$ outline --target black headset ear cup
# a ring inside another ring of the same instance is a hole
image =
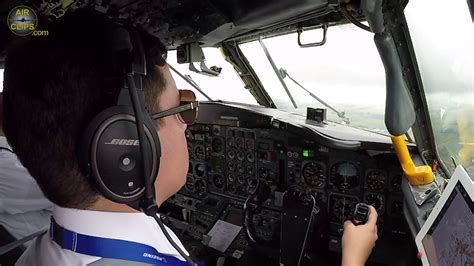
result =
[[[143,146],[148,151],[150,169],[147,169],[147,177],[143,176],[142,156],[139,145],[137,129],[134,113],[132,108],[128,106],[113,106],[99,113],[90,123],[85,132],[80,150],[81,169],[84,174],[93,178],[101,194],[110,200],[120,203],[131,203],[142,197],[145,191],[145,179],[155,182],[159,169],[161,152],[160,141],[152,120],[148,114],[145,117],[144,121],[146,141]]]

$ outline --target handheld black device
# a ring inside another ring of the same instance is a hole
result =
[[[361,225],[366,223],[370,214],[370,206],[364,203],[358,203],[355,207],[354,213],[352,219],[353,224],[357,226],[357,225]]]

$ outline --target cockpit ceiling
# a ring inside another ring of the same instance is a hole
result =
[[[316,0],[205,0],[200,1],[192,0],[175,0],[171,1],[161,0],[76,0],[66,7],[62,5],[66,1],[54,0],[33,0],[27,4],[34,7],[45,21],[53,21],[65,13],[77,8],[92,7],[101,12],[106,12],[111,16],[123,19],[130,19],[138,26],[161,39],[171,50],[184,43],[198,42],[205,46],[216,46],[222,41],[237,37],[245,38],[251,35],[260,35],[292,29],[296,27],[304,27],[339,22],[345,18],[338,13],[340,3],[350,1]],[[5,27],[8,11],[22,2],[17,0],[7,0],[0,3],[0,27]],[[6,27],[0,33],[11,35]]]

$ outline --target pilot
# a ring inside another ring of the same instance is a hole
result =
[[[112,53],[106,43],[104,31],[111,22],[104,16],[94,11],[80,10],[66,15],[48,28],[50,36],[20,40],[7,51],[4,88],[5,106],[4,130],[12,146],[25,166],[36,180],[46,196],[54,203],[53,216],[57,224],[71,231],[90,236],[125,240],[149,245],[159,252],[184,260],[174,247],[169,243],[153,219],[127,205],[113,202],[101,195],[95,187],[93,181],[82,174],[79,167],[77,151],[84,128],[97,113],[115,104],[118,96],[117,86],[112,85],[107,78],[114,67],[111,62]],[[160,169],[155,184],[157,205],[161,204],[180,189],[185,184],[188,165],[188,154],[185,136],[186,124],[181,114],[164,117],[155,124],[160,139],[161,147]],[[147,109],[154,113],[179,106],[181,94],[177,89],[168,67],[162,56],[166,53],[166,48],[157,40],[143,35],[148,74],[144,81],[145,104]],[[37,238],[18,261],[16,265],[83,265],[99,263],[102,258],[63,249],[50,238],[54,231]],[[344,262],[348,265],[363,265],[376,239],[375,214],[375,209],[367,225],[356,227],[346,223],[344,237]],[[121,263],[117,259],[113,265],[132,265],[132,259]],[[168,230],[180,248],[184,249],[176,236]],[[131,252],[125,248],[116,252]]]
[[[35,181],[21,164],[8,144],[2,129],[2,102],[3,96],[0,91],[0,246],[6,245],[16,240],[23,238],[44,228],[49,225],[50,217],[52,213],[52,204],[44,195]],[[0,265],[13,265],[21,254],[24,248],[20,247],[0,256]],[[31,244],[28,241],[25,245]]]

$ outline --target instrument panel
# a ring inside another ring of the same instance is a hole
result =
[[[167,202],[167,206],[185,210],[186,215],[170,215],[173,221],[169,226],[177,228],[185,228],[184,232],[199,242],[205,242],[206,235],[217,220],[228,221],[242,227],[242,211],[245,200],[258,189],[260,183],[265,182],[271,189],[271,196],[265,200],[261,212],[254,216],[252,223],[259,238],[269,245],[278,245],[279,231],[283,194],[290,189],[314,196],[318,206],[327,211],[330,225],[328,234],[332,237],[340,240],[344,220],[349,219],[357,202],[365,202],[374,206],[379,214],[379,234],[408,236],[404,223],[401,187],[402,173],[395,155],[390,151],[357,151],[333,149],[284,130],[273,128],[247,128],[232,126],[205,124],[197,124],[188,127],[186,135],[190,160],[186,185]],[[251,248],[242,230],[226,252],[235,256],[235,252]]]

